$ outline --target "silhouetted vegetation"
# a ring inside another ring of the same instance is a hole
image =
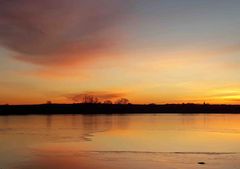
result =
[[[82,103],[89,104],[95,104],[100,103],[98,98],[94,96],[89,95],[85,95],[84,97],[83,95]]]
[[[51,101],[47,101],[46,104],[52,104],[52,102]]]
[[[102,102],[104,103],[102,104],[113,104],[111,100],[106,100]]]
[[[75,103],[81,104],[79,103],[88,104],[113,104],[113,101],[111,100],[104,100],[100,99],[96,96],[90,95],[83,95],[83,96],[75,98],[73,99],[77,102]],[[128,99],[124,98],[119,98],[121,99],[117,99],[114,103],[115,104],[130,104],[130,101]],[[47,101],[47,105],[48,104],[50,103],[51,105],[51,102]]]
[[[128,99],[124,98],[122,98],[117,100],[116,99],[115,104],[129,104],[130,103]]]

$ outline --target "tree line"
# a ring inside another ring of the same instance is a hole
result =
[[[85,95],[84,97],[83,95],[82,102],[80,103],[91,104],[101,104],[99,103],[104,104],[130,104],[130,101],[126,98],[122,98],[118,99],[113,102],[112,100],[108,100],[100,101],[101,100],[97,97],[90,95]]]
[[[129,100],[126,98],[120,98],[114,101],[108,99],[106,100],[101,101],[98,97],[91,95],[84,95],[80,101],[76,103],[89,104],[119,104],[123,105],[127,104],[131,104]],[[51,101],[47,101],[46,104],[52,104],[52,102]]]

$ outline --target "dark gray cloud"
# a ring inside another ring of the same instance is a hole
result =
[[[76,60],[92,55],[97,51],[106,49],[112,43],[114,37],[112,32],[106,32],[113,24],[121,19],[131,5],[130,0],[125,1],[115,0],[0,0],[0,45],[5,47],[18,53],[16,58],[21,60],[38,64],[58,64],[65,63],[66,60]]]

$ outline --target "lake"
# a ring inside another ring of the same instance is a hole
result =
[[[182,168],[187,169],[199,168],[220,169],[240,169],[240,115],[236,114],[138,114],[128,114],[124,115],[62,115],[40,116],[36,115],[22,116],[0,116],[0,169],[48,169],[52,168],[61,169],[168,169],[178,169]],[[197,164],[202,161],[206,164]]]

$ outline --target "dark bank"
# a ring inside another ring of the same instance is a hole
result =
[[[40,104],[38,105],[4,105],[0,106],[0,115],[17,115],[40,114],[46,115],[51,114],[125,114],[148,113],[173,113],[190,114],[194,113],[209,114],[240,114],[240,105],[220,105],[198,104],[165,104],[159,105],[151,104],[147,105],[135,104]]]

